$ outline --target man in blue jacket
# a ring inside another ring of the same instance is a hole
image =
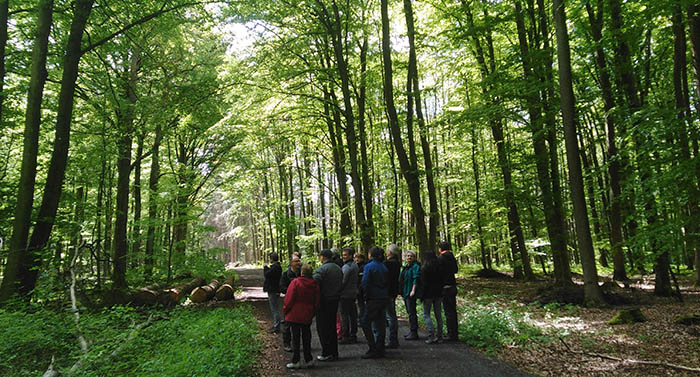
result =
[[[385,312],[388,296],[387,277],[388,271],[386,267],[380,262],[384,254],[384,250],[374,245],[369,251],[370,257],[370,262],[365,265],[362,281],[362,285],[365,301],[365,309],[360,320],[360,324],[368,343],[369,350],[361,357],[365,359],[384,357],[385,349],[385,331],[386,323]],[[372,329],[373,325],[376,332],[376,339]]]

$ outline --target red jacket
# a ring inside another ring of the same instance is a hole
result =
[[[292,279],[292,281],[288,288],[285,296],[283,309],[285,321],[302,324],[311,324],[313,316],[320,305],[320,288],[318,284],[314,279],[303,276]]]

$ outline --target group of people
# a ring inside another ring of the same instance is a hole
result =
[[[282,332],[285,351],[293,352],[293,357],[287,368],[294,369],[313,366],[314,360],[311,353],[311,325],[314,315],[322,353],[315,359],[319,361],[333,361],[339,358],[338,345],[357,343],[357,330],[361,329],[369,347],[362,359],[384,358],[386,348],[398,348],[398,322],[396,312],[396,300],[401,295],[408,315],[410,331],[403,338],[408,341],[418,340],[417,301],[422,300],[424,317],[429,336],[424,342],[430,344],[458,340],[458,329],[456,307],[457,290],[455,277],[458,267],[449,242],[443,240],[439,245],[439,254],[425,253],[422,266],[414,251],[405,251],[401,263],[401,251],[397,245],[388,245],[386,252],[376,245],[369,250],[367,263],[362,253],[357,253],[350,247],[343,248],[339,254],[331,249],[325,249],[320,252],[321,265],[314,271],[310,264],[302,264],[299,253],[293,253],[287,269],[284,273],[276,253],[269,253],[270,265],[264,267],[265,282],[263,288],[267,292],[274,325],[269,331],[276,333]],[[281,314],[279,308],[280,293],[285,295]],[[443,309],[445,314],[447,334],[443,336]],[[435,327],[431,318],[431,311],[435,317]],[[302,362],[301,345],[305,356]],[[387,324],[389,328],[387,340],[386,331]]]

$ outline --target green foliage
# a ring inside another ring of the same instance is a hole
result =
[[[74,374],[81,376],[115,376],[119,375],[142,376],[215,376],[248,375],[260,349],[257,324],[249,306],[238,306],[232,309],[195,310],[186,308],[178,308],[171,311],[154,311],[139,312],[130,307],[119,306],[94,313],[83,313],[80,318],[80,326],[85,337],[89,342],[89,352],[84,357],[80,354],[73,314],[66,311],[58,312],[36,307],[26,307],[21,310],[0,310],[0,335],[5,341],[0,344],[0,376],[39,376],[47,368],[52,356],[55,357],[55,368],[62,372],[71,367],[79,358],[83,358],[82,368]]]
[[[540,340],[543,336],[542,331],[537,327],[529,323],[528,316],[508,309],[502,309],[493,305],[469,306],[461,309],[459,327],[460,338],[470,345],[484,349],[488,352],[493,352],[502,346],[508,344],[521,344],[531,340]]]

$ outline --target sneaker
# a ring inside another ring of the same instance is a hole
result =
[[[319,361],[325,362],[326,361],[334,361],[338,359],[338,356],[332,355],[322,356],[324,355],[318,355],[316,359]]]
[[[280,332],[280,329],[278,328],[273,327],[271,328],[270,328],[267,332],[271,334],[274,333],[276,334]]]
[[[283,346],[284,350],[284,351],[288,352],[292,352],[293,350],[293,349],[290,344],[286,344]]]
[[[419,340],[419,336],[417,334],[413,333],[414,334],[408,334],[410,335],[406,337],[405,340],[409,341],[414,340]]]
[[[430,337],[424,342],[427,344],[431,344],[438,343],[438,339],[434,337]]]
[[[295,363],[290,363],[286,364],[286,367],[289,369],[301,369],[303,366],[301,362],[302,361],[299,361]]]

